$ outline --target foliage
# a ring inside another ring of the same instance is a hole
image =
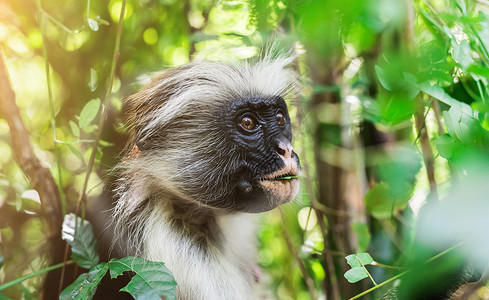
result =
[[[120,259],[111,259],[108,263],[104,262],[99,263],[98,249],[92,226],[89,222],[80,218],[73,214],[65,215],[62,234],[64,238],[71,246],[73,260],[81,267],[86,269],[90,269],[88,273],[83,273],[71,284],[61,292],[60,299],[91,299],[95,294],[97,288],[106,273],[110,270],[110,277],[115,278],[119,276],[124,272],[132,272],[132,278],[130,282],[119,291],[128,292],[136,299],[161,299],[163,296],[166,299],[176,299],[176,283],[171,273],[162,262],[154,262],[138,257],[127,257]]]
[[[50,169],[60,189],[64,212],[85,208],[85,197],[96,198],[102,191],[102,180],[108,177],[126,140],[120,114],[123,99],[149,80],[151,72],[197,59],[245,59],[259,56],[262,48],[273,43],[279,48],[292,49],[298,59],[293,66],[301,75],[302,89],[296,98],[288,99],[295,132],[294,146],[303,164],[302,187],[296,202],[263,216],[263,225],[259,232],[259,264],[270,277],[269,289],[279,299],[309,299],[315,296],[336,299],[363,296],[377,298],[397,279],[401,279],[400,293],[424,282],[442,287],[445,274],[475,264],[474,271],[487,265],[488,246],[481,228],[487,228],[486,186],[489,163],[489,7],[485,1],[357,0],[333,1],[300,0],[176,1],[126,0],[74,2],[20,0],[3,2],[0,6],[0,43],[20,110],[37,155]],[[2,290],[0,299],[39,296],[43,278],[38,273],[50,264],[44,241],[47,237],[41,202],[13,158],[7,123],[0,118],[0,283],[22,278],[26,280]],[[95,250],[96,244],[89,222],[67,214],[63,236],[71,245],[73,259],[88,272],[81,275],[63,292],[62,297],[83,299],[92,295],[107,270],[112,278],[130,270],[136,274],[125,289],[129,292],[152,290],[145,295],[174,297],[174,282],[164,264],[129,258],[100,263]],[[122,3],[126,3],[119,52],[114,51]],[[487,287],[481,286],[479,293],[487,293]],[[292,251],[287,241],[292,241],[296,252]]]

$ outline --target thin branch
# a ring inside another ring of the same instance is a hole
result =
[[[62,217],[60,203],[60,196],[58,187],[53,177],[48,168],[44,167],[35,155],[29,138],[29,134],[26,129],[15,101],[15,94],[11,87],[9,78],[3,60],[3,52],[0,48],[0,112],[7,122],[10,130],[10,142],[13,156],[34,189],[39,193],[42,211],[47,223],[47,231],[49,236],[53,236],[58,233],[62,221]]]
[[[426,122],[426,117],[430,108],[429,106],[425,115],[424,111],[425,107],[424,102],[421,98],[417,98],[417,108],[415,114],[415,123],[418,134],[426,168],[428,180],[429,181],[431,194],[437,200],[437,186],[435,177],[434,164],[434,158],[429,138],[427,131]],[[429,105],[431,106],[431,104],[434,100]]]
[[[109,83],[106,92],[105,98],[101,108],[102,111],[100,117],[95,141],[93,144],[92,150],[87,167],[85,179],[83,185],[78,201],[76,212],[77,215],[80,210],[82,205],[86,199],[86,192],[88,183],[93,167],[95,160],[95,158],[100,140],[107,113],[107,108],[110,102],[112,88],[115,74],[115,70],[119,56],[120,43],[122,32],[122,27],[124,16],[125,10],[126,0],[123,0],[120,15],[115,43],[114,51],[113,53],[111,69],[109,77]]]
[[[58,263],[60,264],[53,265],[49,267],[43,269],[26,275],[11,281],[4,284],[0,285],[0,291],[10,287],[30,278],[34,277],[53,270],[63,267],[64,263]],[[66,262],[66,264],[72,264],[75,262],[72,260]]]
[[[370,279],[374,285],[375,286],[379,285],[375,282],[375,281],[373,277],[372,277],[370,273],[365,266],[361,261],[357,255],[355,255],[355,257],[365,271]]]
[[[62,191],[63,187],[62,173],[61,168],[61,155],[58,143],[56,143],[57,138],[56,129],[56,125],[54,103],[54,98],[52,90],[51,77],[50,67],[48,59],[44,27],[44,20],[43,16],[44,12],[41,5],[41,0],[37,0],[37,4],[39,12],[39,24],[41,33],[42,41],[42,50],[45,66],[45,70],[46,80],[48,92],[48,96],[50,112],[50,120],[53,140],[55,141],[53,145],[56,162],[58,177],[58,181],[57,183],[61,193],[60,192],[61,209],[63,216],[66,212],[66,200]]]
[[[371,264],[371,265],[380,267],[380,268],[396,270],[401,270],[404,268],[400,267],[394,266],[384,264],[374,261]]]
[[[441,111],[438,102],[438,100],[434,99],[432,103],[432,107],[436,121],[438,127],[438,131],[440,135],[443,135],[445,132],[444,128],[441,121]]]
[[[339,288],[337,283],[338,281],[334,268],[334,264],[333,255],[336,255],[330,250],[328,251],[323,251],[324,261],[326,265],[327,272],[330,284],[331,284],[331,295],[333,300],[337,300],[341,299],[340,294]],[[320,228],[322,235],[324,246],[324,250],[329,249],[329,244],[327,234],[327,229],[324,223],[323,216],[322,212],[318,209],[314,209],[316,213],[318,224]],[[326,295],[328,292],[328,290],[325,290]]]
[[[381,287],[393,281],[402,277],[412,271],[411,269],[403,272],[379,284],[355,296],[349,299],[350,300],[357,299]],[[424,264],[427,264],[443,256],[457,248],[462,244],[460,243],[432,257],[424,262]]]
[[[489,1],[487,0],[477,0],[475,1],[483,5],[489,6]]]
[[[309,292],[311,299],[317,299],[317,294],[314,286],[314,282],[311,277],[307,271],[303,262],[299,256],[299,254],[297,250],[291,240],[289,233],[288,233],[284,215],[283,214],[281,210],[280,212],[283,225],[282,226],[282,232],[286,242],[293,256],[296,261],[299,268],[301,272]]]

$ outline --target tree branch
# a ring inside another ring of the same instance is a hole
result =
[[[21,118],[19,110],[16,104],[15,94],[12,89],[5,65],[3,59],[3,54],[0,48],[0,112],[2,116],[7,122],[10,129],[10,139],[13,156],[19,166],[28,179],[32,187],[39,193],[42,211],[47,223],[48,235],[53,236],[59,232],[62,219],[59,190],[49,170],[41,164],[39,160],[35,155],[29,138],[29,134]]]

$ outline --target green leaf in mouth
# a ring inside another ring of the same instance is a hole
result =
[[[299,175],[295,175],[294,176],[290,176],[278,177],[274,179],[276,180],[288,180],[292,179],[299,178]]]

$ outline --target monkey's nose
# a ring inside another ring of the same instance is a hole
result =
[[[285,158],[291,158],[292,156],[293,147],[288,139],[284,137],[283,137],[276,140],[275,149],[276,152],[281,156]]]

